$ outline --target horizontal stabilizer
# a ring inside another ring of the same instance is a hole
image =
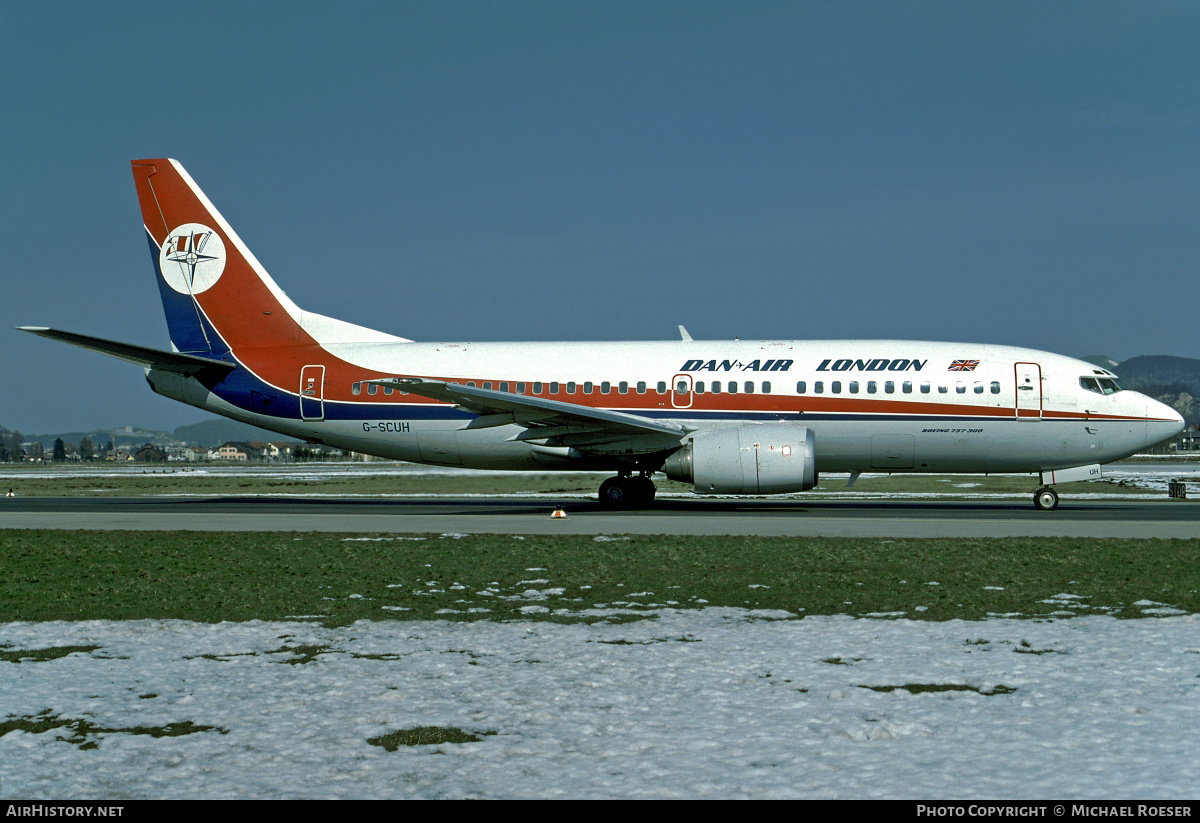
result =
[[[206,370],[212,369],[228,372],[236,368],[235,364],[218,360],[124,343],[44,327],[26,326],[17,329],[101,353],[148,368],[188,375],[195,375]]]

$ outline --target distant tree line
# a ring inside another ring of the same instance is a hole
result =
[[[71,460],[89,461],[105,459],[114,448],[111,441],[98,447],[91,438],[85,436],[77,443],[64,441],[61,437],[55,439],[50,454],[51,461],[60,462]],[[0,462],[22,462],[28,460],[45,459],[44,448],[40,442],[24,443],[25,437],[18,431],[0,430]]]
[[[5,462],[15,462],[24,460],[26,456],[25,452],[21,445],[24,438],[20,432],[12,432],[5,430],[0,435],[0,461]]]

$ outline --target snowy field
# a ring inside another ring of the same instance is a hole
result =
[[[976,622],[807,617],[711,608],[658,611],[657,619],[587,625],[534,622],[364,622],[330,629],[304,622],[198,624],[156,621],[1,624],[0,652],[68,645],[99,647],[51,660],[0,661],[0,718],[54,717],[76,725],[37,733],[17,730],[0,737],[0,798],[67,798],[709,797],[722,798],[1189,798],[1200,788],[1200,618],[1190,615],[1125,620],[1093,615],[1046,621],[997,618]],[[479,742],[383,749],[367,739],[420,725],[454,727],[479,735]],[[178,737],[150,736],[147,727],[191,731]]]

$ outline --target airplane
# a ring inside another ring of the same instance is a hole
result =
[[[1101,466],[1177,435],[1185,426],[1175,409],[1124,386],[1113,372],[1074,358],[1014,346],[895,340],[693,340],[682,325],[679,340],[647,342],[420,343],[303,310],[291,301],[179,163],[171,159],[132,160],[134,181],[171,341],[170,352],[38,326],[20,329],[141,365],[153,391],[198,408],[306,441],[390,459],[463,468],[614,472],[598,489],[599,503],[614,509],[649,505],[655,496],[654,474],[689,483],[700,495],[775,495],[813,489],[821,472],[849,473],[849,485],[862,473],[1028,473],[1041,479],[1032,500],[1041,511],[1058,507],[1057,483],[1102,477]]]

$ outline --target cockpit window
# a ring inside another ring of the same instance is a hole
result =
[[[1080,386],[1085,389],[1094,392],[1105,395],[1109,395],[1126,389],[1115,377],[1080,377]]]

